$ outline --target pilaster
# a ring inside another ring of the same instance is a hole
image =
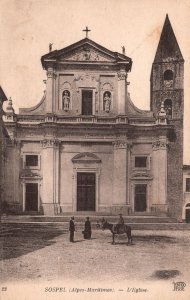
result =
[[[114,144],[114,170],[113,191],[113,205],[126,205],[127,200],[127,189],[128,191],[127,184],[127,167],[128,169],[127,161],[128,163],[127,154],[127,142],[125,141],[116,141]]]
[[[125,101],[126,95],[126,82],[127,74],[125,70],[120,70],[118,73],[118,114],[125,114],[126,112],[126,105]]]
[[[45,214],[52,213],[50,214],[55,213],[56,215],[59,211],[60,198],[59,194],[60,176],[60,172],[59,168],[60,164],[59,161],[60,157],[59,148],[59,141],[55,139],[44,139],[42,142],[42,158],[43,180],[43,201],[42,205],[44,210],[46,210]]]
[[[46,88],[46,113],[53,113],[54,111],[54,97],[55,83],[54,85],[55,79],[55,75],[54,71],[52,67],[49,67],[47,71],[47,75]]]
[[[19,194],[19,181],[20,161],[20,150],[21,144],[15,139],[9,139],[7,144],[6,145],[6,151],[5,164],[5,170],[6,168],[5,174],[6,178],[5,189],[5,198],[14,205],[19,204],[20,199]]]
[[[166,137],[162,136],[158,137],[160,139],[153,142],[153,153],[152,166],[154,177],[152,185],[152,195],[154,195],[154,197],[152,200],[152,205],[158,205],[157,210],[162,210],[162,211],[166,209],[167,201],[167,141]]]

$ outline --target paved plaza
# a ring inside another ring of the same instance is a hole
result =
[[[190,230],[175,230],[171,231],[165,230],[133,230],[133,245],[127,247],[125,235],[116,236],[116,245],[111,245],[112,237],[110,232],[106,230],[97,229],[93,231],[92,240],[84,240],[80,228],[75,234],[75,243],[70,243],[68,230],[61,224],[38,224],[29,225],[24,224],[8,225],[3,224],[0,237],[1,245],[0,252],[1,262],[0,266],[1,286],[9,286],[9,284],[30,283],[38,282],[38,284],[45,282],[50,286],[56,282],[96,282],[104,286],[107,282],[112,286],[116,283],[138,282],[146,286],[146,282],[152,282],[163,284],[166,282],[171,284],[171,289],[173,289],[172,282],[189,282],[190,274],[189,268],[190,262],[190,254],[189,250],[190,238]]]

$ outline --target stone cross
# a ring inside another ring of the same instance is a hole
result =
[[[86,38],[88,38],[88,32],[92,31],[88,29],[88,26],[86,26],[86,29],[82,30],[86,32]]]

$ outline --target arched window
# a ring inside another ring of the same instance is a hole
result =
[[[166,70],[164,73],[164,80],[168,81],[173,80],[173,74],[172,70]]]
[[[70,107],[70,91],[66,90],[64,90],[62,96],[62,104],[63,110],[68,111]]]
[[[170,99],[166,99],[164,102],[164,108],[166,112],[167,116],[173,117],[172,116],[172,100]]]
[[[105,91],[103,95],[103,110],[107,112],[109,112],[111,107],[111,92],[107,91]]]

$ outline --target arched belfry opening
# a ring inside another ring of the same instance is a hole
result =
[[[173,71],[168,69],[168,71],[167,69],[164,73],[164,81],[168,81],[173,80]]]
[[[164,102],[164,108],[166,112],[167,116],[171,118],[172,116],[172,100],[170,99],[166,99]]]

